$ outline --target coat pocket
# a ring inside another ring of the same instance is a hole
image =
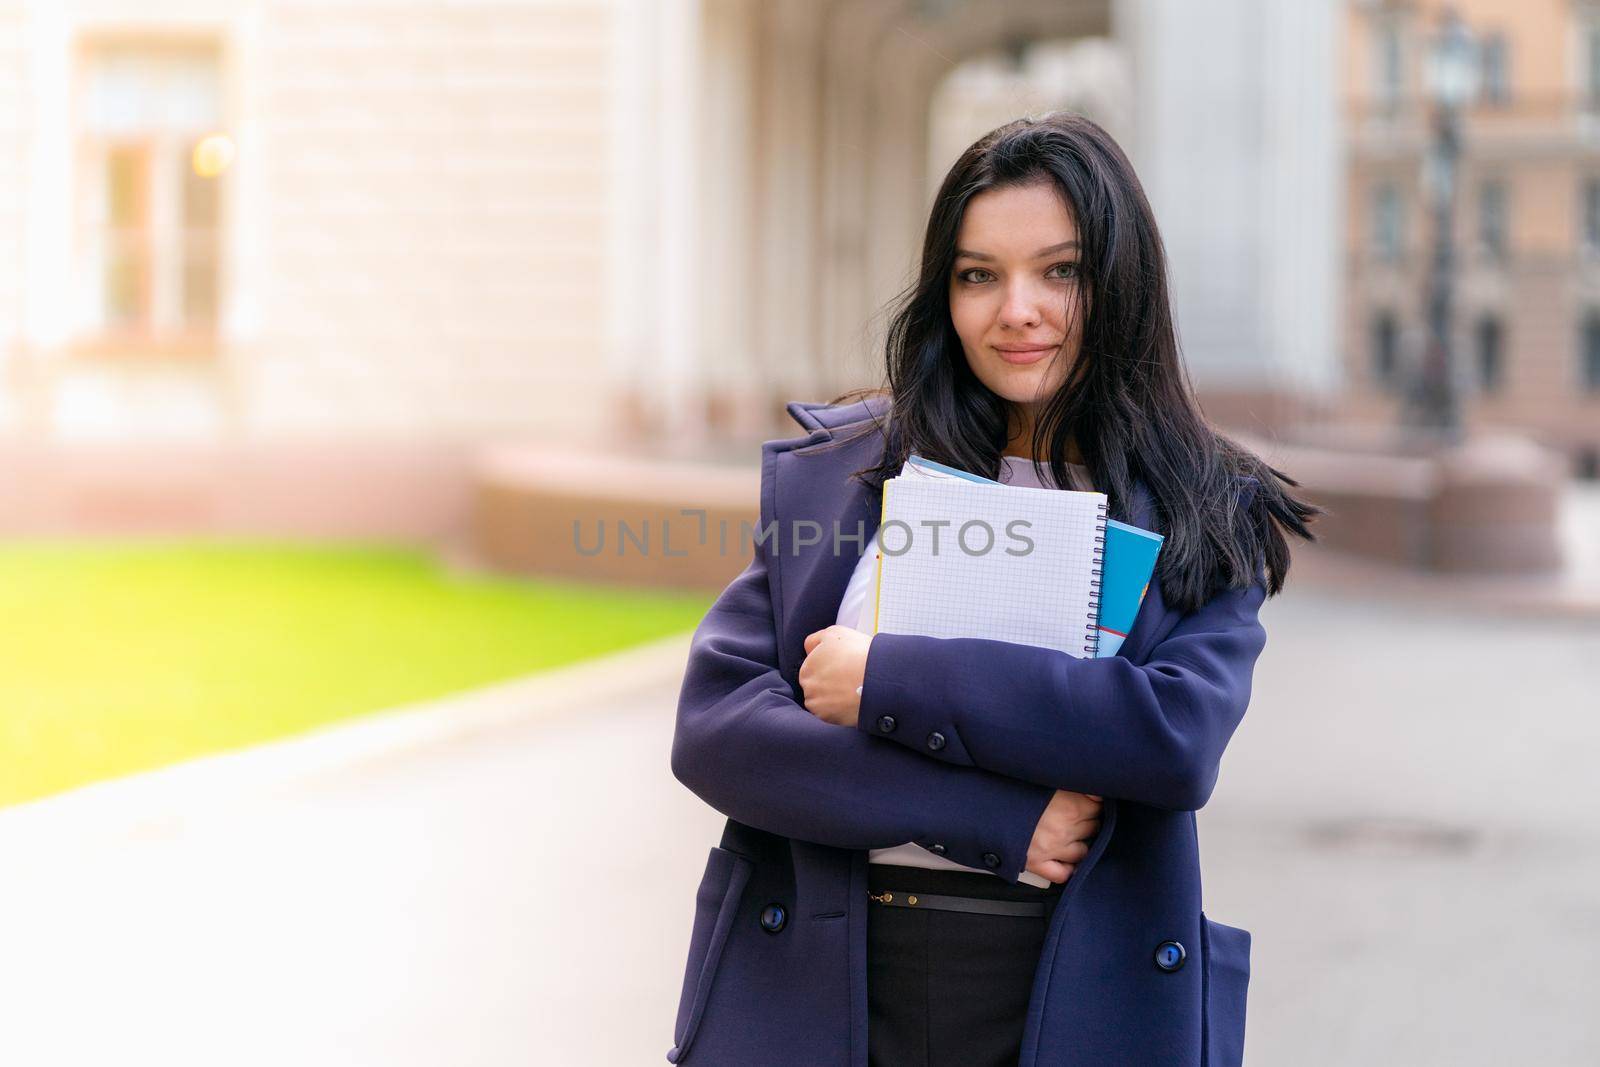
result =
[[[742,855],[719,847],[712,847],[696,896],[696,906],[685,974],[674,1030],[675,1047],[666,1055],[669,1062],[678,1063],[688,1053],[708,1002],[720,959],[752,869],[751,861]]]
[[[1205,1067],[1242,1067],[1243,1059],[1251,935],[1248,930],[1214,922],[1202,914],[1202,994],[1205,1036],[1202,1062]]]

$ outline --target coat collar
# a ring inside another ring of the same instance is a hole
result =
[[[774,595],[780,630],[779,669],[792,680],[797,677],[806,635],[835,623],[846,585],[863,551],[869,550],[881,518],[881,495],[849,476],[880,461],[887,442],[881,428],[869,430],[865,423],[881,419],[889,404],[886,397],[875,397],[849,405],[789,403],[786,410],[811,434],[775,452],[770,518],[776,521],[779,536],[775,551]],[[1141,662],[1152,634],[1156,633],[1167,610],[1157,582],[1151,582],[1134,624],[1117,655]],[[1132,525],[1151,529],[1151,497],[1143,482],[1134,482],[1130,512]],[[815,544],[798,547],[793,536],[797,524],[822,538]],[[839,537],[837,553],[833,541],[835,529]]]

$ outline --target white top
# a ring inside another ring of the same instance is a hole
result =
[[[843,596],[836,622],[869,634],[873,632],[873,600],[870,594],[875,586],[877,560],[875,552],[864,552],[852,574]],[[938,869],[973,871],[1001,877],[986,868],[975,868],[935,855],[912,841],[901,845],[869,851],[869,862]],[[1023,457],[1002,455],[999,480],[1007,484],[1046,488],[1056,488],[1041,481],[1031,461]],[[1066,464],[1067,472],[1073,484],[1068,488],[1088,492],[1092,487],[1087,468],[1078,464]],[[1048,888],[1052,883],[1033,872],[1023,871],[1018,880],[1040,888]]]

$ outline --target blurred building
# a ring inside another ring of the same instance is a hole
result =
[[[301,431],[425,435],[528,426],[530,410],[558,431],[576,429],[600,394],[589,386],[605,359],[608,289],[598,284],[606,263],[618,24],[607,4],[298,3],[65,0],[0,4],[0,129],[0,234],[13,253],[0,264],[0,339],[5,349],[0,424],[51,440],[210,439]],[[573,403],[537,405],[538,398],[565,393]]]
[[[663,389],[645,377],[646,404],[677,435],[696,425],[746,430],[771,425],[782,398],[822,398],[881,377],[881,341],[891,299],[911,282],[933,189],[960,150],[992,127],[1026,113],[1070,107],[1103,122],[1130,153],[1155,208],[1171,262],[1176,313],[1192,374],[1214,418],[1276,427],[1334,403],[1341,385],[1337,340],[1340,172],[1335,52],[1340,18],[1336,0],[1284,4],[1262,0],[1008,0],[706,0],[674,7],[698,12],[700,61],[681,65],[699,83],[692,95],[704,101],[703,196],[680,202],[694,215],[679,222],[707,251],[685,275],[709,282],[683,309],[688,340]]]
[[[1185,352],[1209,410],[1220,419],[1272,425],[1335,402],[1340,386],[1336,244],[1340,223],[1335,0],[1287,4],[1261,0],[521,0],[471,4],[444,0],[11,0],[0,8],[0,219],[0,403],[0,531],[166,526],[192,529],[422,531],[460,518],[478,445],[523,437],[601,449],[623,444],[751,460],[751,442],[789,429],[781,404],[877,382],[886,305],[910,279],[933,188],[958,151],[984,131],[1019,114],[1070,106],[1102,120],[1130,151],[1163,224]]]
[[[1468,426],[1520,428],[1571,457],[1575,472],[1600,477],[1600,4],[1579,0],[1458,0],[1455,6],[1479,42],[1478,97],[1464,114],[1464,143],[1458,190],[1455,358]],[[1368,1],[1349,5],[1343,79],[1348,156],[1345,309],[1347,412],[1357,420],[1392,423],[1423,336],[1425,284],[1432,238],[1422,191],[1422,167],[1431,130],[1424,81],[1429,36],[1436,31],[1442,0]]]

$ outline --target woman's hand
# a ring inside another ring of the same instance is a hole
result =
[[[1052,883],[1065,883],[1087,853],[1090,839],[1098,832],[1102,797],[1064,790],[1058,790],[1048,804],[1037,825],[1029,850],[1025,869],[1045,878]]]
[[[807,654],[799,670],[799,680],[803,693],[803,704],[807,711],[823,720],[837,725],[855,727],[858,720],[862,686],[871,636],[848,626],[832,625],[807,636],[803,644]]]

